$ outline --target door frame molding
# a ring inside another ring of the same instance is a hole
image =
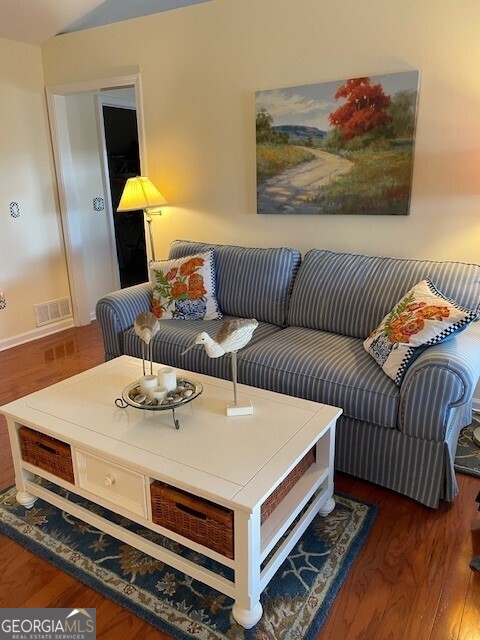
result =
[[[142,175],[148,175],[146,154],[145,131],[141,85],[141,74],[137,73],[132,75],[56,85],[46,86],[46,96],[50,125],[62,227],[72,305],[75,326],[89,325],[91,321],[88,300],[82,244],[82,235],[76,199],[74,166],[72,158],[65,97],[80,93],[95,93],[105,89],[114,89],[134,86],[137,115],[138,141]],[[112,259],[112,248],[115,252],[113,258],[116,264],[116,248],[110,241],[110,254]]]

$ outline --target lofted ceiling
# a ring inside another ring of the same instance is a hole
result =
[[[56,35],[90,28],[196,4],[208,2],[212,0],[29,0],[0,0],[0,37],[25,43],[40,45]]]

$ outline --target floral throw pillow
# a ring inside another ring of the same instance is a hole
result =
[[[215,295],[215,283],[214,260],[212,249],[203,253],[174,260],[162,261],[154,261],[149,264],[150,281],[153,287],[152,310],[159,319],[180,319],[209,320],[222,318]]]
[[[376,361],[390,378],[399,386],[408,368],[423,350],[429,346],[445,341],[464,328],[476,318],[476,312],[469,310],[446,298],[438,291],[430,280],[425,279],[411,289],[364,342],[364,348]]]

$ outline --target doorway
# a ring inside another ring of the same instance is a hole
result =
[[[121,288],[127,287],[144,282],[148,279],[147,270],[147,259],[143,210],[124,212],[117,212],[117,208],[121,198],[127,179],[141,174],[136,109],[127,108],[103,104],[102,109],[110,193],[111,199],[116,251]]]
[[[75,326],[88,325],[94,316],[91,311],[96,307],[91,298],[92,286],[98,285],[100,271],[92,263],[93,259],[102,261],[101,275],[105,284],[103,295],[121,287],[114,226],[114,210],[110,191],[107,187],[109,171],[105,149],[102,158],[92,159],[83,165],[91,170],[93,164],[99,163],[99,168],[94,180],[91,174],[84,188],[78,189],[78,170],[72,159],[71,133],[67,103],[69,97],[76,95],[90,96],[93,101],[95,96],[106,91],[112,92],[129,87],[133,89],[138,133],[138,148],[139,170],[134,173],[148,175],[146,156],[140,73],[135,75],[50,86],[46,88],[47,101],[50,120],[65,250]],[[90,241],[86,239],[85,221],[88,216],[88,228],[94,228]],[[149,232],[142,212],[137,216],[143,225],[143,233]],[[102,129],[100,116],[97,121],[97,143]],[[85,140],[78,134],[76,142],[78,148]],[[137,248],[146,242],[140,239],[136,244]],[[133,242],[133,249],[128,249],[133,255],[136,246]],[[148,242],[145,253],[149,254]],[[97,181],[104,185],[103,190]],[[100,229],[104,235],[100,238]],[[101,109],[96,112],[103,114]]]

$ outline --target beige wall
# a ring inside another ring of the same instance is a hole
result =
[[[476,0],[365,0],[340,0],[336,3],[318,0],[215,0],[209,3],[54,38],[42,47],[46,83],[57,83],[126,74],[138,64],[142,75],[149,175],[172,205],[154,222],[158,255],[165,254],[170,241],[177,237],[255,245],[291,245],[304,251],[313,246],[377,254],[474,261],[480,260],[480,83],[478,77],[480,6]],[[256,90],[341,79],[357,75],[389,73],[413,68],[422,71],[411,211],[410,217],[256,216],[255,196],[254,95]]]
[[[0,138],[1,142],[0,165],[0,287],[5,293],[7,304],[5,309],[0,311],[0,347],[9,346],[9,339],[21,335],[27,339],[36,336],[33,304],[69,296],[66,267],[62,248],[58,212],[54,197],[54,187],[49,138],[47,131],[43,74],[40,47],[0,39]],[[21,214],[16,220],[10,216],[9,205],[13,200],[19,203]]]

